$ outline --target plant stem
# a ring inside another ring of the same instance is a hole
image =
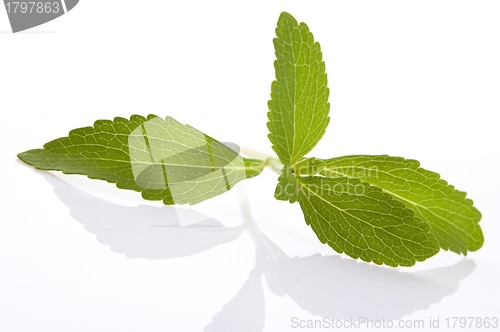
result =
[[[257,166],[251,168],[258,169],[264,169],[268,165],[275,173],[280,174],[283,166],[279,159],[268,155],[259,151],[241,145],[241,153],[253,159],[253,158],[263,160],[263,162]]]
[[[265,160],[264,167],[269,166],[275,173],[280,174],[283,167],[283,165],[279,160],[278,158],[270,157],[269,157]]]

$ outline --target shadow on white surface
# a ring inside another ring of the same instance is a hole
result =
[[[169,206],[156,207],[152,206],[127,207],[115,204],[91,195],[67,183],[49,172],[37,171],[50,183],[54,186],[54,192],[63,203],[70,208],[70,213],[73,218],[84,225],[86,230],[96,235],[99,242],[110,247],[112,251],[125,255],[130,258],[165,259],[191,255],[205,251],[218,245],[230,242],[238,238],[244,227],[226,228],[219,221],[204,215],[192,209],[180,209]]]
[[[382,319],[397,320],[418,310],[425,310],[435,303],[457,291],[460,282],[474,271],[476,265],[472,260],[464,259],[455,265],[416,272],[402,272],[397,269],[380,266],[350,259],[343,259],[337,255],[324,256],[319,254],[306,257],[289,257],[260,231],[253,222],[247,200],[242,201],[242,209],[246,225],[229,229],[216,220],[189,209],[183,209],[182,217],[200,221],[185,227],[180,226],[178,208],[168,206],[160,207],[145,206],[133,207],[120,206],[85,193],[48,172],[38,171],[54,188],[54,192],[70,209],[71,216],[84,225],[85,229],[97,235],[98,241],[109,246],[112,251],[136,258],[161,259],[191,255],[237,239],[244,229],[250,232],[255,242],[257,254],[256,266],[249,274],[248,279],[237,294],[212,319],[203,331],[263,331],[265,324],[265,300],[262,279],[264,275],[271,292],[281,296],[288,296],[304,310],[314,315],[339,319],[363,317],[373,320]]]

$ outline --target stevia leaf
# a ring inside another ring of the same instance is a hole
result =
[[[299,23],[288,13],[282,12],[279,19],[274,44],[277,59],[274,64],[277,79],[271,85],[271,99],[268,103],[269,110],[268,115],[269,121],[267,125],[270,132],[268,136],[281,162],[286,166],[292,166],[311,150],[322,137],[329,122],[328,112],[331,106],[328,102],[329,92],[327,85],[327,77],[319,43],[315,42],[312,34],[305,23]]]
[[[339,253],[344,253],[355,259],[359,258],[364,261],[393,266],[412,266],[418,261],[423,261],[439,252],[439,246],[428,224],[415,215],[414,211],[408,208],[402,203],[380,189],[358,179],[345,177],[327,178],[319,176],[298,177],[293,175],[289,168],[285,168],[280,180],[281,192],[277,192],[276,198],[281,199],[288,194],[291,202],[298,201],[302,209],[307,224],[311,226],[321,242],[326,243]]]
[[[384,155],[354,155],[325,160],[327,165],[321,173],[327,176],[337,176],[361,179],[379,187],[415,211],[416,215],[429,223],[442,249],[466,255],[468,251],[475,251],[481,248],[484,242],[482,230],[478,223],[481,219],[481,214],[473,205],[473,201],[465,197],[466,193],[457,190],[441,178],[439,174],[420,168],[419,161]]]
[[[62,171],[67,174],[82,174],[94,179],[100,179],[116,184],[118,188],[140,191],[144,199],[153,200],[161,200],[166,204],[195,204],[228,191],[239,181],[259,174],[264,166],[264,161],[244,158],[227,144],[219,142],[188,125],[184,125],[169,117],[163,119],[152,114],[145,118],[134,114],[130,120],[118,117],[113,120],[97,120],[93,127],[79,128],[71,131],[68,136],[48,142],[42,149],[29,150],[18,155],[21,160],[40,169]]]
[[[300,195],[300,190],[299,192],[300,185],[298,181],[298,177],[294,176],[291,168],[286,166],[282,170],[282,171],[278,179],[278,183],[275,192],[275,198],[279,200],[288,201],[291,203],[298,202]]]
[[[315,175],[322,171],[326,164],[324,160],[313,157],[311,158],[305,158],[302,160],[294,164],[292,168],[293,173],[300,175]]]

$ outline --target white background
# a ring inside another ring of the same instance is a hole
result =
[[[499,257],[500,247],[498,116],[500,109],[500,3],[496,1],[273,1],[263,2],[82,0],[72,11],[57,20],[21,33],[12,35],[5,10],[0,9],[0,89],[1,133],[0,310],[0,331],[230,331],[293,331],[291,319],[353,318],[422,320],[439,319],[441,329],[446,326],[446,317],[500,317]],[[358,262],[321,244],[305,223],[299,206],[273,200],[277,175],[268,169],[258,178],[243,182],[230,192],[192,209],[177,210],[141,199],[138,193],[118,190],[114,185],[77,176],[37,171],[17,160],[16,154],[67,134],[70,129],[91,125],[96,120],[136,114],[169,115],[216,138],[272,154],[267,136],[267,103],[274,74],[273,30],[283,9],[307,24],[322,47],[330,86],[331,122],[323,139],[310,155],[325,158],[351,154],[387,154],[420,160],[423,167],[440,173],[444,179],[467,193],[483,215],[484,247],[465,258],[445,251],[411,268],[389,268]],[[201,216],[207,214],[218,227],[180,227],[175,215]]]

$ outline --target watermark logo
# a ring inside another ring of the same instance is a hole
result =
[[[4,3],[13,33],[23,31],[38,26],[55,19],[65,14],[74,8],[78,4],[79,0],[56,0],[20,1],[4,0]]]
[[[219,195],[229,190],[237,183],[247,177],[244,160],[239,153],[239,148],[236,144],[219,142],[214,140],[192,127],[180,123],[169,117],[165,119],[157,117],[144,123],[132,131],[128,138],[128,142],[131,166],[136,185],[144,189],[159,190],[171,198],[171,204],[194,204]]]

